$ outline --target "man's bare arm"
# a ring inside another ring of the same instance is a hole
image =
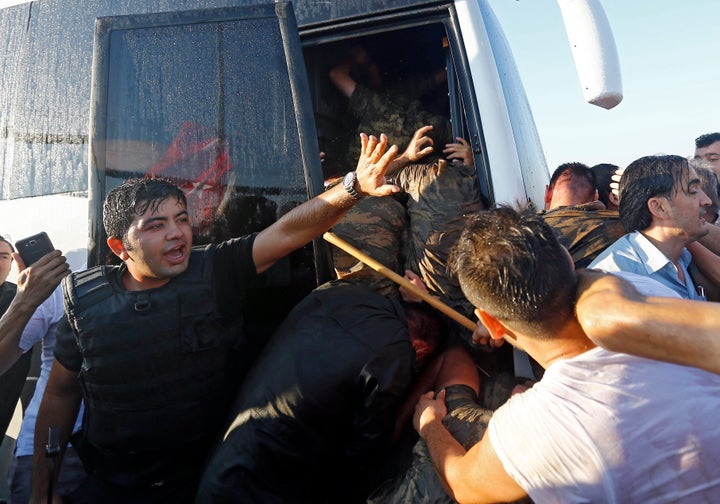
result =
[[[523,489],[506,473],[486,434],[482,439],[467,452],[448,431],[442,423],[442,419],[447,413],[444,402],[445,398],[445,390],[438,393],[437,398],[433,399],[433,391],[421,396],[415,411],[414,426],[426,443],[434,466],[446,491],[459,503],[510,502],[527,496]]]
[[[706,279],[714,283],[715,285],[720,286],[720,255],[713,252],[697,241],[688,245],[688,249],[691,251],[693,261],[703,275],[705,275]]]
[[[26,269],[18,253],[13,254],[21,271],[19,275],[17,293],[7,310],[0,320],[0,375],[6,372],[17,360],[23,354],[18,345],[26,325],[39,305],[48,297],[70,271],[67,263],[61,252],[56,250],[47,254]]]
[[[278,260],[308,243],[335,225],[357,201],[340,184],[296,207],[257,235],[253,248],[253,258],[258,273],[267,269]],[[384,134],[378,139],[373,136],[369,136],[361,133],[361,155],[356,169],[358,193],[362,196],[384,196],[400,191],[399,187],[386,183],[385,175],[388,166],[397,153],[397,146],[387,147],[387,138]]]
[[[610,350],[673,363],[697,367],[715,373],[720,373],[720,303],[687,300],[674,298],[646,297],[637,292],[630,283],[612,275],[587,270],[579,276],[578,294],[576,308],[577,317],[584,331],[598,345]]]
[[[66,447],[79,411],[82,395],[80,384],[76,372],[67,369],[56,361],[54,361],[43,398],[37,416],[34,435],[34,455],[31,504],[45,504],[47,499],[50,465],[45,450],[48,440],[48,431],[50,427],[58,428],[61,452],[56,461],[54,477],[56,481],[62,461],[62,455]],[[59,496],[53,495],[54,502],[60,502]]]
[[[706,226],[709,230],[708,234],[698,240],[701,244],[711,251],[720,256],[720,227],[713,225],[708,225]]]

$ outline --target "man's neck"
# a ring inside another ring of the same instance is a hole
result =
[[[121,275],[121,280],[124,288],[129,291],[142,291],[161,287],[169,282],[171,278],[164,278],[160,279],[149,277],[142,277],[138,278],[126,269]]]
[[[573,316],[560,330],[555,332],[546,339],[541,339],[533,337],[525,337],[521,347],[529,354],[546,370],[553,363],[558,361],[575,357],[596,347],[596,346],[586,335],[575,318]]]
[[[687,244],[685,240],[680,239],[676,236],[670,234],[667,229],[660,227],[655,227],[651,226],[651,227],[641,232],[651,243],[676,265],[681,255]]]

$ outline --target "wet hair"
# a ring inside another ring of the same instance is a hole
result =
[[[466,224],[451,252],[448,262],[450,270],[457,276],[464,294],[471,303],[501,321],[521,324],[529,334],[542,338],[552,334],[573,315],[576,283],[576,278],[572,264],[567,252],[559,243],[553,230],[531,206],[514,209],[508,206],[500,207],[476,213],[466,219]]]
[[[621,223],[628,232],[647,229],[651,225],[653,217],[648,207],[648,201],[654,197],[661,197],[672,198],[678,189],[685,191],[688,179],[689,167],[687,159],[681,156],[673,155],[655,155],[640,158],[632,162],[624,171],[619,184],[619,212]]]
[[[187,206],[187,200],[181,189],[168,179],[147,177],[148,178],[132,178],[128,179],[108,193],[103,206],[103,225],[108,236],[119,238],[125,242],[129,228],[136,217],[143,214],[149,209],[155,211],[166,200],[173,198]]]
[[[616,165],[608,163],[602,163],[593,166],[591,169],[595,175],[596,179],[596,188],[598,192],[598,197],[608,208],[609,204],[609,200],[611,177],[619,167]]]
[[[5,236],[1,235],[0,236],[0,242],[2,242],[7,243],[10,247],[11,252],[15,252],[15,250],[12,244]]]
[[[700,148],[704,148],[709,146],[716,142],[720,141],[720,132],[715,132],[713,133],[703,134],[695,139],[695,145],[696,149]]]
[[[594,197],[594,193],[596,188],[596,180],[595,173],[585,164],[578,162],[572,162],[559,165],[552,174],[549,185],[550,189],[553,189],[558,181],[565,173],[569,173],[571,178],[570,182],[573,193],[577,195],[586,193],[587,199],[591,201]]]

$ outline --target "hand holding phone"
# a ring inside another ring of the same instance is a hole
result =
[[[18,240],[15,245],[18,253],[26,267],[27,267],[48,253],[55,249],[48,236],[44,231],[26,238]]]

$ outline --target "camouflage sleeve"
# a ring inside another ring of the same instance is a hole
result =
[[[477,176],[474,167],[458,165],[450,165],[442,159],[432,163],[410,165],[399,172],[396,181],[408,194],[407,206],[410,223],[410,232],[405,254],[407,258],[406,267],[418,273],[422,278],[429,290],[440,297],[442,301],[466,316],[472,319],[474,307],[465,298],[456,279],[447,272],[447,258],[452,247],[455,243],[464,223],[464,216],[478,211],[483,208]]]
[[[404,259],[402,255],[403,245],[407,231],[407,217],[404,205],[393,197],[370,197],[359,201],[331,231],[335,234],[388,268],[402,276],[404,272]],[[337,247],[333,247],[333,260],[337,277],[352,282],[362,283],[384,296],[399,297],[398,287],[396,283]]]
[[[613,210],[596,210],[579,207],[564,207],[540,213],[544,220],[556,231],[559,240],[569,251],[577,268],[587,267],[600,253],[626,233],[620,221],[618,212]]]

